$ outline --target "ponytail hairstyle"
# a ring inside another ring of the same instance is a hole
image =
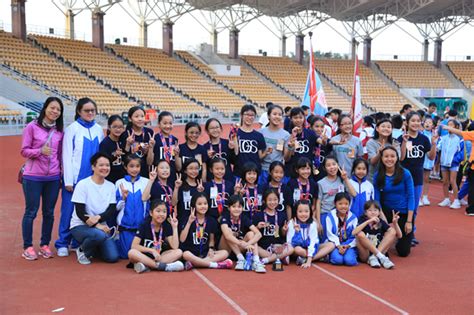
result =
[[[404,170],[400,162],[400,159],[397,150],[392,146],[386,146],[381,152],[381,159],[383,158],[383,155],[385,151],[391,150],[396,153],[397,160],[395,166],[395,171],[394,176],[393,185],[397,185],[398,184],[403,180],[404,174]],[[382,161],[382,160],[380,160],[378,166],[378,174],[376,180],[375,178],[375,182],[379,189],[383,189],[385,186],[386,172],[386,168]]]

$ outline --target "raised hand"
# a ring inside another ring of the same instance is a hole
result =
[[[46,143],[41,149],[41,153],[46,156],[50,156],[52,152],[52,151],[48,144]]]
[[[282,228],[282,231],[286,233],[288,230],[288,222],[285,220],[284,224]]]
[[[174,158],[179,157],[180,153],[180,150],[178,145],[174,145],[173,148],[173,155],[176,157]]]
[[[177,189],[182,186],[183,182],[181,178],[182,178],[182,175],[179,173],[177,173],[177,178],[175,182],[175,189]]]
[[[213,158],[216,153],[213,149],[212,146],[212,144],[209,149],[210,150],[207,150],[208,157],[211,159]]]
[[[191,208],[189,217],[188,218],[188,223],[192,223],[194,222],[196,218],[195,213],[195,208]]]
[[[342,180],[344,180],[344,181],[348,179],[348,177],[347,172],[338,165],[338,169],[340,172]]]
[[[132,145],[134,143],[135,139],[135,137],[134,130],[132,130],[131,134],[129,130],[128,132],[127,130],[128,136],[126,139],[126,141],[128,145]]]
[[[378,217],[374,217],[369,220],[371,223],[378,224],[380,222],[380,218]]]
[[[296,220],[295,220],[293,225],[295,230],[295,232],[299,232],[301,229],[300,224],[298,224]]]
[[[406,143],[409,139],[409,134],[405,132],[402,136],[403,142],[405,142]]]
[[[235,184],[234,189],[234,193],[237,194],[241,193],[242,191],[242,180],[240,179],[238,179]]]
[[[156,143],[155,136],[156,133],[154,131],[153,135],[150,135],[150,133],[148,133],[150,139],[148,145],[149,143],[149,148],[152,149],[153,149]]]
[[[199,180],[198,178],[197,182],[198,186],[197,184],[197,191],[199,192],[203,192],[204,190],[204,188],[202,180]]]
[[[172,215],[170,216],[169,221],[173,229],[177,228],[178,226],[178,220],[176,216],[176,211],[173,211]]]
[[[153,165],[151,165],[149,173],[149,181],[150,179],[153,183],[154,182],[157,176],[157,167]]]
[[[122,200],[126,200],[128,196],[129,191],[127,190],[123,184],[120,184],[120,189],[122,196]]]
[[[398,221],[400,217],[399,214],[399,212],[394,212],[396,211],[392,210],[392,223],[394,224],[398,224]]]

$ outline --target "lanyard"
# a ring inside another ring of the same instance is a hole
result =
[[[218,148],[218,154],[219,152],[218,156],[221,157],[222,149],[222,141],[223,140],[219,139]],[[209,143],[210,150],[213,150],[213,145],[210,140]]]
[[[306,193],[303,193],[303,188],[301,182],[298,177],[297,181],[300,192],[300,200],[309,200],[309,193],[310,189],[309,178],[307,184],[303,185],[305,186]]]
[[[159,134],[162,144],[164,151],[164,157],[168,163],[171,161],[171,155],[172,157],[171,150],[171,146],[175,145],[174,144],[173,138],[170,134],[169,139],[169,146],[167,143],[165,138],[161,132]]]
[[[345,240],[347,239],[347,214],[342,221],[343,224],[341,225],[340,219],[338,216],[338,229],[339,239],[341,243]]]
[[[234,221],[231,216],[231,219],[230,217],[231,223],[231,230],[237,232],[239,235],[240,233],[241,219],[240,215],[239,218],[237,222],[234,222]],[[234,227],[236,227],[236,223],[237,223],[237,228]]]
[[[274,189],[276,188],[278,191],[279,196],[281,193],[281,191],[282,183],[279,183],[278,186],[279,187],[274,187],[270,185],[272,184],[269,184],[269,188],[274,188]]]
[[[214,179],[213,181],[212,179],[213,184],[217,191],[216,201],[218,208],[219,215],[221,215],[223,211],[225,203],[225,197],[224,199],[225,193],[225,181],[223,178],[222,185],[222,193],[220,196],[217,184]]]
[[[257,189],[258,185],[255,185],[254,190],[254,201],[252,202],[250,198],[250,188],[247,187],[245,190],[246,194],[247,201],[247,205],[250,211],[251,218],[253,217],[254,211],[255,213],[258,209],[258,191]]]
[[[155,227],[153,223],[151,223],[151,230],[153,238],[153,243],[154,249],[158,251],[160,254],[162,246],[163,227],[161,225],[159,233],[159,237],[158,239],[156,238]]]
[[[203,241],[205,230],[207,224],[207,220],[205,217],[204,222],[202,225],[199,224],[198,219],[197,217],[195,220],[196,234],[196,236],[199,241],[200,249],[200,257],[202,253]]]
[[[159,182],[160,185],[165,194],[166,203],[169,209],[169,215],[172,215],[174,211],[171,200],[173,192],[171,188],[170,187],[166,185],[166,186]]]
[[[317,144],[315,147],[314,154],[313,165],[317,168],[319,169],[320,165],[321,146],[322,145]]]
[[[276,231],[279,231],[278,220],[278,211],[275,210],[275,228],[275,232],[274,237],[277,238],[279,237],[279,232]],[[264,210],[264,219],[265,223],[269,223],[268,220],[267,214]]]

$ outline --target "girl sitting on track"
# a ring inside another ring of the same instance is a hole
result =
[[[356,243],[355,237],[352,233],[357,226],[358,221],[356,216],[350,212],[349,208],[350,202],[350,194],[343,192],[338,192],[335,197],[335,209],[328,214],[326,218],[326,230],[328,241],[333,242],[336,248],[330,253],[330,263],[336,265],[341,265],[354,266],[358,264],[357,260]]]
[[[141,273],[151,270],[162,271],[182,271],[184,267],[183,263],[179,260],[182,256],[182,252],[179,248],[178,227],[178,222],[175,212],[167,222],[167,208],[165,203],[160,200],[154,200],[151,204],[150,216],[142,223],[133,240],[131,248],[128,253],[128,257],[136,272]]]
[[[206,215],[209,208],[209,204],[207,196],[203,193],[198,192],[192,197],[191,204],[191,212],[186,223],[182,226],[180,236],[181,247],[183,251],[183,257],[186,261],[186,270],[190,270],[194,267],[220,269],[231,269],[233,264],[231,260],[227,258],[229,254],[226,250],[215,250],[215,236],[219,229],[217,221],[212,217]]]
[[[361,218],[361,221],[352,233],[357,238],[357,248],[360,262],[367,262],[372,268],[380,268],[380,262],[384,268],[389,269],[393,268],[394,266],[393,262],[385,255],[391,246],[395,244],[396,239],[402,237],[402,233],[398,224],[399,215],[392,210],[392,226],[389,226],[382,217],[382,210],[377,201],[370,200],[365,203],[364,208],[364,214]]]
[[[302,268],[307,268],[311,267],[311,263],[325,257],[334,250],[335,246],[332,242],[327,242],[320,245],[317,226],[317,221],[313,219],[310,202],[307,200],[300,200],[295,204],[296,212],[296,216],[288,223],[287,243],[291,245],[294,249],[294,253],[297,257],[296,264],[302,266]]]
[[[244,254],[249,251],[253,253],[252,269],[258,273],[265,273],[266,271],[264,265],[260,263],[258,252],[258,247],[257,242],[262,236],[259,230],[252,223],[249,218],[243,215],[243,199],[238,195],[232,195],[228,201],[228,205],[229,211],[223,214],[221,220],[221,228],[223,237],[220,239],[219,249],[224,249],[235,254],[237,258],[237,262],[235,266],[235,270],[244,270],[246,260],[245,259]]]
[[[262,237],[258,242],[258,248],[259,256],[262,257],[262,263],[266,264],[274,262],[278,257],[273,252],[272,246],[276,244],[285,247],[280,257],[287,265],[289,261],[289,257],[293,252],[291,245],[285,243],[285,238],[288,227],[286,223],[286,212],[277,212],[276,209],[279,203],[279,195],[277,191],[273,189],[268,189],[264,194],[263,198],[264,206],[264,211],[256,213],[253,218],[253,224],[260,230]]]
[[[147,215],[147,201],[143,199],[143,193],[149,181],[148,179],[140,176],[141,160],[137,155],[126,155],[124,162],[124,167],[128,175],[116,182],[117,209],[118,213],[116,222],[119,232],[119,238],[117,245],[119,252],[120,258],[125,259],[128,257],[128,252],[131,248],[132,242],[137,230],[140,226]]]

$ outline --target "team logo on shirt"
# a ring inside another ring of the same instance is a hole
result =
[[[255,140],[239,139],[239,149],[240,153],[257,153],[258,151],[257,141]]]
[[[309,140],[296,140],[297,144],[298,143],[295,148],[295,152],[300,154],[304,154],[309,152]]]
[[[224,198],[225,204],[227,200],[229,196],[230,195],[226,192],[222,193],[223,192],[219,192],[215,198],[211,198],[211,208],[218,208],[217,199],[221,200],[222,196]],[[244,201],[245,203],[245,199],[244,197]]]
[[[164,147],[159,147],[159,150],[160,160],[164,160],[166,159]],[[171,155],[170,161],[174,161],[175,159],[173,152]]]
[[[263,232],[263,236],[272,236],[272,238],[275,234],[275,230],[276,226],[273,224],[270,223],[264,228]]]
[[[372,234],[366,233],[366,236],[371,243],[376,247],[379,245],[379,238],[381,235],[380,233],[374,234]]]
[[[243,211],[247,211],[246,212],[250,211],[249,206],[249,205],[253,205],[255,202],[255,198],[254,196],[250,196],[249,198],[249,202],[246,201],[248,200],[246,196],[243,197],[244,205],[245,205]],[[258,193],[257,202],[258,206],[260,206],[262,205],[261,200],[262,196],[259,194]]]
[[[198,245],[203,244],[203,245],[207,243],[209,235],[207,232],[204,232],[202,238],[200,238],[197,236],[197,232],[193,232],[192,237],[193,235],[193,243],[194,245]]]
[[[224,160],[226,167],[227,165],[227,153],[225,152],[220,152],[222,153],[216,152],[215,151],[213,158],[219,158],[223,160]]]
[[[407,158],[415,159],[424,157],[424,150],[423,152],[424,146],[422,145],[413,145],[411,148],[411,150],[407,150]]]

